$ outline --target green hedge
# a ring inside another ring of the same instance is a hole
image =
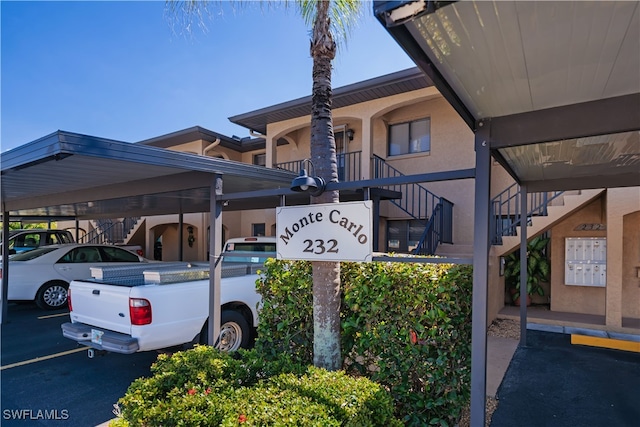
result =
[[[472,267],[435,264],[373,262],[375,263],[341,263],[342,302],[342,348],[345,359],[345,371],[356,376],[365,376],[387,388],[394,397],[396,416],[403,419],[406,425],[453,425],[468,402],[470,393],[470,368]],[[263,298],[255,350],[269,358],[277,358],[281,353],[289,354],[295,362],[303,365],[312,364],[313,334],[311,266],[310,262],[270,260],[265,264],[264,279],[256,283]]]
[[[341,263],[342,297],[342,346],[344,357],[344,371],[330,373],[312,367],[313,332],[311,266],[309,262],[268,260],[263,279],[257,282],[257,288],[263,297],[256,349],[228,355],[204,346],[169,356],[161,355],[152,367],[152,377],[134,381],[119,403],[122,413],[112,426],[163,426],[268,425],[335,426],[453,425],[469,400],[470,378],[471,310],[472,271],[470,266],[406,263]]]
[[[330,372],[314,367],[306,367],[292,362],[286,354],[268,361],[256,351],[240,351],[233,355],[222,353],[208,346],[197,346],[196,348],[169,356],[161,355],[152,367],[152,377],[135,380],[119,401],[120,417],[110,423],[112,427],[139,426],[267,426],[400,426],[401,422],[393,418],[393,399],[381,386],[365,378],[356,378],[341,372]]]

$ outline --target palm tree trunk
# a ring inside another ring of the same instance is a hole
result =
[[[331,80],[332,61],[335,56],[336,45],[330,33],[328,13],[329,1],[318,1],[316,20],[314,24],[311,45],[311,55],[313,59],[313,79],[310,150],[315,172],[327,182],[338,182],[335,142],[333,131],[331,104],[332,95]],[[314,365],[329,370],[339,370],[342,364],[340,342],[340,263],[314,261],[313,265],[313,306],[314,328]],[[339,203],[339,191],[328,191],[317,197],[312,197],[311,203]]]

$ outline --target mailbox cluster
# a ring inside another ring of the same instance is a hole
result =
[[[602,237],[594,237],[590,238],[565,238],[565,285],[591,286],[602,287],[606,286],[606,238]]]

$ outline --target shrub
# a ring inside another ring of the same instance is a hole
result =
[[[152,378],[135,380],[119,403],[122,408],[122,417],[113,422],[113,426],[167,426],[260,425],[377,426],[398,425],[397,417],[407,425],[450,425],[456,422],[470,395],[471,291],[471,267],[436,264],[401,263],[342,263],[342,347],[345,358],[345,372],[328,372],[312,367],[313,339],[311,263],[302,261],[267,260],[265,276],[256,285],[263,298],[255,350],[230,354],[222,353],[205,346],[168,356],[161,355],[152,367]]]
[[[341,263],[341,274],[343,301],[341,310],[342,324],[342,348],[345,355],[345,369],[351,374],[367,377],[385,386],[395,398],[396,416],[401,417],[407,425],[453,424],[468,401],[470,392],[471,290],[471,267],[434,264],[376,262],[372,263]],[[268,358],[287,352],[295,363],[308,364],[312,363],[313,333],[311,266],[310,262],[270,260],[266,263],[265,277],[256,284],[264,302],[259,325],[256,349]]]
[[[249,426],[275,425],[306,426],[373,426],[402,425],[399,421],[393,419],[393,399],[382,387],[364,378],[353,378],[341,372],[330,372],[293,363],[286,354],[268,361],[256,351],[241,351],[232,355],[220,352],[208,346],[197,346],[196,348],[169,356],[161,355],[152,367],[152,377],[135,380],[120,400],[121,416],[112,422],[111,426],[235,426],[242,424]]]
[[[312,309],[313,305],[311,273],[311,263],[306,261],[278,261],[274,259],[268,259],[265,263],[264,280],[258,280],[256,284],[258,293],[262,296],[262,304],[258,326],[258,339],[255,344],[255,348],[267,357],[274,358],[283,353],[289,354],[294,361],[303,365],[313,365],[313,324]]]

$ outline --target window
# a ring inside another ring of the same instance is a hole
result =
[[[255,223],[257,224],[252,224],[252,236],[265,236],[265,223]]]
[[[426,226],[424,221],[418,220],[391,220],[387,222],[387,251],[398,253],[412,253],[417,246],[424,231]]]
[[[101,247],[100,250],[102,254],[104,261],[109,262],[140,262],[139,258],[133,253],[123,249],[115,247]]]
[[[276,244],[274,243],[250,242],[252,243],[230,243],[227,248],[227,252],[236,252],[240,251],[257,252],[276,252]]]
[[[266,153],[263,153],[259,154],[254,154],[253,157],[253,164],[255,165],[262,166],[266,166]]]
[[[390,125],[389,130],[389,156],[417,153],[428,153],[430,150],[430,118],[422,119],[405,123]]]
[[[94,263],[101,262],[100,253],[96,247],[79,247],[72,250],[63,257],[57,262],[87,263]]]

